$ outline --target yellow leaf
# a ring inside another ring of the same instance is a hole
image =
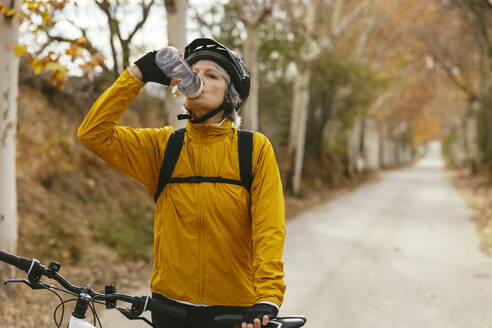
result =
[[[36,64],[34,66],[33,64],[34,71],[36,75],[40,74],[40,72],[41,72],[43,68],[43,64],[38,60]]]
[[[47,11],[43,11],[41,15],[43,20],[43,26],[46,26],[50,20],[50,16],[48,12]]]
[[[0,12],[4,14],[6,11],[6,7],[2,5],[0,5]]]
[[[75,41],[76,44],[80,46],[82,46],[86,44],[87,44],[87,38],[85,37],[79,37],[81,38],[77,38]]]
[[[65,82],[62,80],[58,80],[58,89],[61,91],[65,90],[64,89]]]
[[[47,71],[53,71],[53,72],[57,70],[61,67],[62,67],[62,65],[58,63],[52,62],[50,62],[46,64],[45,69]]]
[[[91,66],[99,66],[104,64],[105,58],[103,54],[98,52],[99,53],[95,53],[92,57],[90,63]]]
[[[22,56],[26,51],[27,50],[27,46],[25,44],[24,46],[16,45],[14,49],[14,53],[19,56]]]
[[[13,16],[15,12],[15,10],[14,9],[10,9],[6,14],[7,17]]]
[[[66,67],[62,66],[60,69],[56,70],[57,71],[53,74],[55,74],[55,78],[60,81],[61,80],[63,79],[68,70]]]
[[[34,72],[36,75],[40,73],[42,70],[44,66],[42,62],[38,59],[36,58],[32,58],[29,63],[29,64],[34,70]]]

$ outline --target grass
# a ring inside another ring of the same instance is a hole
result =
[[[116,215],[111,217],[100,223],[97,229],[97,240],[103,242],[115,250],[122,258],[129,259],[141,259],[147,261],[151,258],[152,254],[153,236],[153,208],[137,203],[126,203],[121,205],[121,212]]]

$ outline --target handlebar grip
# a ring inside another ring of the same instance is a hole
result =
[[[217,316],[214,318],[214,322],[222,325],[227,326],[240,325],[242,321],[243,317],[243,315],[235,314],[231,314],[233,315],[221,315]]]
[[[3,251],[0,251],[0,261],[5,262],[18,268],[26,272],[27,273],[32,264],[32,260],[25,258],[16,256]]]
[[[187,310],[176,307],[172,305],[166,304],[149,298],[148,300],[147,309],[153,312],[154,311],[161,312],[170,316],[172,316],[176,318],[185,319],[187,316]]]

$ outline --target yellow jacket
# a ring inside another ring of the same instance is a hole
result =
[[[173,299],[210,305],[249,306],[261,301],[269,301],[281,305],[284,292],[282,253],[285,233],[284,201],[280,177],[273,149],[267,138],[261,134],[255,132],[253,138],[252,171],[254,178],[250,194],[244,187],[225,183],[184,183],[168,184],[160,195],[155,208],[154,237],[154,262],[151,286],[151,291]],[[117,126],[118,118],[138,94],[144,84],[125,71],[108,90],[104,92],[94,104],[78,131],[79,138],[88,148],[114,167],[144,184],[152,194],[156,192],[159,173],[168,139],[173,131],[173,127],[139,129]],[[220,126],[188,123],[181,154],[171,177],[208,176],[219,176],[229,179],[240,180],[238,157],[237,131],[228,119]]]

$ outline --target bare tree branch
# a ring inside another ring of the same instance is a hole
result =
[[[116,76],[120,75],[119,74],[119,67],[116,48],[114,44],[114,37],[116,33],[114,20],[113,20],[109,2],[105,0],[97,0],[95,1],[98,6],[106,15],[110,31],[110,36],[109,38],[112,55],[113,61],[113,74]]]
[[[435,47],[432,49],[430,49],[432,56],[437,59],[436,62],[436,66],[442,69],[453,83],[468,96],[469,100],[477,97],[477,94],[473,90],[473,89],[466,84],[459,80],[457,78],[453,70],[453,65],[449,64],[449,61],[447,60],[445,55],[440,54],[440,53]],[[437,37],[433,34],[433,38],[436,45],[438,45],[440,41],[437,41]]]
[[[296,2],[293,0],[284,0],[283,3],[286,12],[289,19],[290,23],[294,25],[294,27],[297,27],[302,24],[300,24],[300,17],[297,16],[295,12],[294,8],[298,8],[302,7],[304,9],[302,10],[304,13],[305,5],[301,2]],[[298,29],[298,28],[291,29],[297,33]]]
[[[358,4],[356,8],[352,10],[352,12],[347,15],[344,20],[335,26],[332,27],[332,33],[335,38],[339,37],[342,33],[343,34],[348,27],[355,19],[360,13],[371,1],[372,0],[364,0],[364,1]]]
[[[203,15],[199,14],[196,8],[192,8],[193,12],[193,15],[195,19],[199,24],[200,26],[204,26],[208,28],[210,28],[215,24],[211,24],[207,22],[207,21],[203,19]]]
[[[389,89],[382,93],[378,95],[378,96],[374,102],[372,103],[367,112],[368,115],[374,115],[379,108],[395,93],[395,89]]]
[[[247,16],[244,9],[244,1],[238,0],[231,0],[231,2],[230,2],[234,10],[236,10],[240,19],[246,24],[245,19],[247,20],[246,16]]]
[[[443,70],[453,83],[467,95],[469,99],[477,99],[478,97],[476,93],[472,90],[465,84],[459,81],[456,77],[452,69],[452,67],[438,63],[438,67],[439,67]]]
[[[339,26],[340,17],[341,13],[341,9],[343,0],[336,0],[333,6],[333,10],[331,24],[331,34],[332,34],[337,30],[337,26]]]
[[[289,17],[290,21],[294,21],[296,20],[296,16],[295,18],[294,14],[291,1],[289,0],[284,0],[283,2],[284,8],[286,12],[288,17]]]
[[[130,34],[126,40],[129,44],[131,41],[138,30],[140,30],[145,23],[148,17],[150,10],[154,3],[154,0],[151,0],[147,5],[144,3],[141,4],[142,17],[140,21],[136,24],[133,30]]]
[[[48,41],[35,53],[38,55],[42,53],[42,51],[52,43],[56,41],[57,42],[63,42],[71,44],[75,42],[76,40],[77,39],[72,39],[61,36],[56,35],[52,35],[46,30],[44,30],[45,33],[48,39]],[[83,31],[83,35],[86,39],[86,44],[82,45],[81,47],[85,49],[92,55],[96,54],[97,53],[102,53],[98,49],[93,46],[89,39],[87,39],[86,35],[86,31],[82,29],[80,30]],[[105,63],[102,63],[101,66],[103,70],[103,71],[108,72],[109,70]]]
[[[266,6],[262,8],[262,9],[259,13],[255,19],[254,24],[256,26],[258,26],[265,22],[266,19],[271,15],[272,11],[272,7],[270,6]]]
[[[240,0],[231,0],[231,3],[237,12],[240,19],[245,25],[251,28],[257,28],[271,15],[272,11],[272,6],[270,1],[266,1],[262,6],[255,6],[253,13],[247,13],[245,9],[245,2]]]
[[[120,4],[120,1],[114,1],[113,6],[109,0],[95,0],[97,5],[106,15],[110,31],[110,43],[114,64],[113,73],[117,76],[120,72],[122,70],[129,65],[130,53],[130,49],[129,47],[135,35],[142,27],[145,23],[149,15],[150,10],[156,0],[151,0],[147,2],[143,1],[140,4],[142,16],[140,20],[126,38],[123,37],[120,28],[120,23],[116,17],[116,10]],[[121,63],[121,67],[118,60],[118,53],[115,44],[115,38],[118,39],[122,52]]]
[[[173,14],[175,13],[177,9],[174,0],[164,0],[164,4],[166,9],[166,12],[169,13]]]

